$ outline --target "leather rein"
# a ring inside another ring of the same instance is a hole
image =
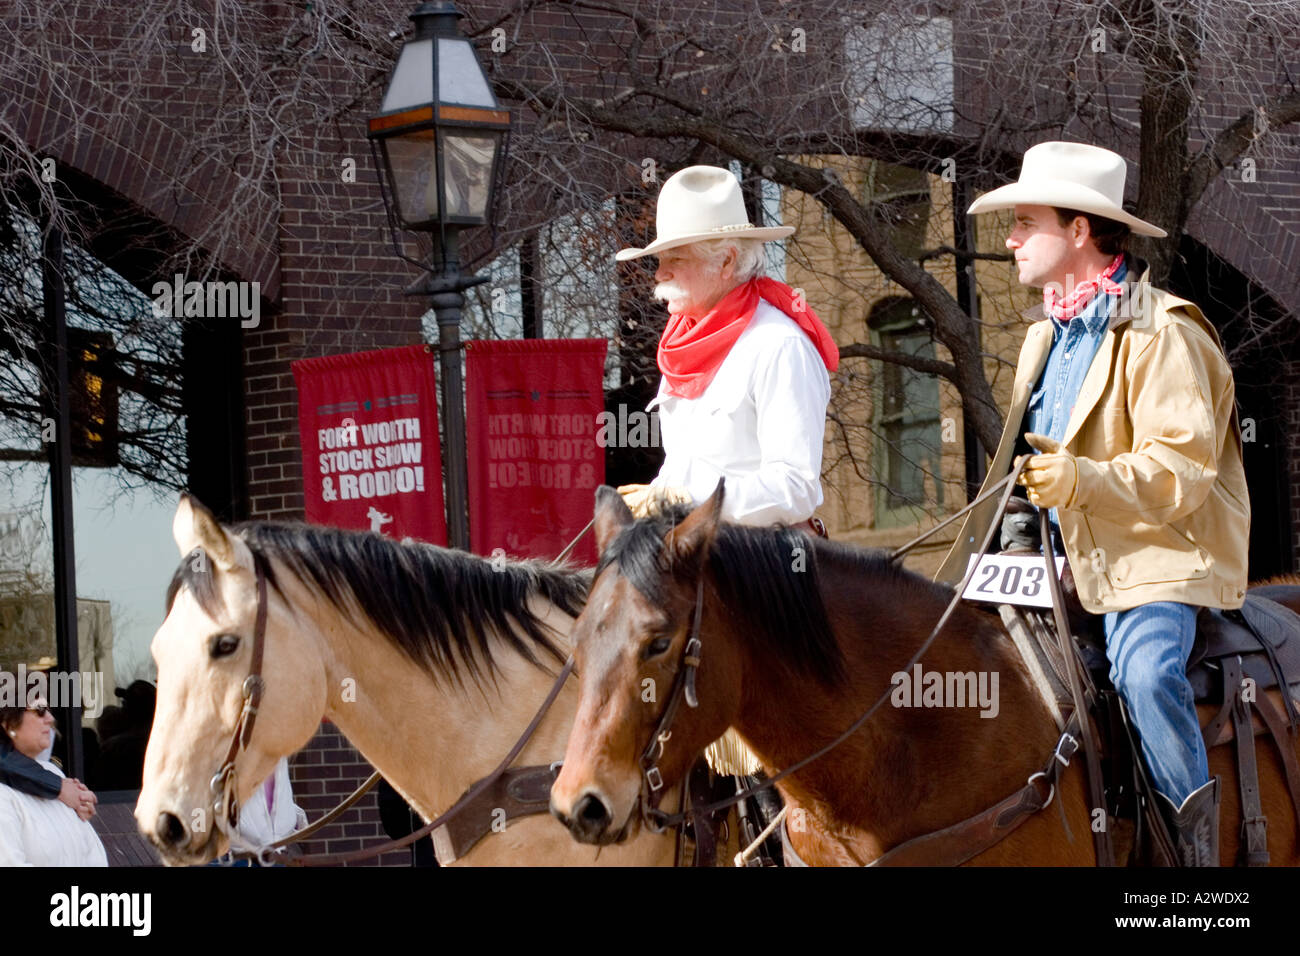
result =
[[[1075,667],[1069,668],[1075,711],[1042,770],[1031,775],[1022,788],[988,809],[950,827],[905,841],[868,865],[939,865],[952,861],[963,862],[991,847],[1052,801],[1057,779],[1082,741],[1086,751],[1090,792],[1095,806],[1101,806],[1101,776]],[[756,785],[714,803],[669,815],[656,806],[664,783],[657,764],[670,737],[683,698],[691,709],[697,706],[695,676],[701,661],[702,641],[699,633],[702,616],[704,569],[700,570],[692,624],[665,708],[639,760],[642,778],[639,804],[643,824],[654,833],[698,815],[705,818],[770,787],[829,753],[858,731],[890,697],[894,688],[886,689],[866,711],[829,743]],[[1009,474],[970,502],[967,506],[890,554],[890,561],[897,560],[918,543],[1002,490],[999,507],[976,554],[985,554],[1015,488],[1015,482],[1029,456],[1020,457]],[[972,562],[936,625],[902,670],[908,673],[921,660],[949,619],[979,564]],[[1046,549],[1047,575],[1063,649],[1070,650],[1061,591],[1050,546]],[[1093,833],[1099,866],[1114,866],[1108,832]],[[1076,659],[1072,653],[1066,653],[1067,666]]]

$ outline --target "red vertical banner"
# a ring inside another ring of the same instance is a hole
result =
[[[395,538],[410,537],[441,545],[447,543],[434,371],[429,345],[414,346],[301,360],[291,363],[299,394],[299,423],[302,448],[305,514],[309,522],[353,529],[371,529]]]
[[[607,343],[604,339],[466,341],[467,420],[470,523],[472,550],[486,556],[498,549],[513,557],[555,557],[589,523],[593,513],[595,488],[605,480],[604,450],[597,442],[599,417],[604,410],[603,377]],[[597,556],[593,536],[588,534],[571,555],[576,563],[594,564]]]

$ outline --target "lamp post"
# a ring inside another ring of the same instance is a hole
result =
[[[470,41],[461,34],[457,22],[461,15],[451,2],[424,2],[410,16],[416,28],[399,53],[378,114],[368,121],[368,135],[381,175],[384,201],[397,253],[427,273],[405,292],[430,296],[438,324],[448,538],[452,547],[469,549],[466,444],[459,329],[465,290],[487,279],[460,274],[459,230],[488,224],[492,214],[510,126],[510,112],[500,108]],[[432,262],[422,263],[403,254],[398,237],[399,227],[431,234]]]

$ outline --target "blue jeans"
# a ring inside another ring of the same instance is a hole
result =
[[[1193,645],[1197,607],[1175,602],[1157,602],[1103,615],[1107,655],[1111,663],[1110,678],[1122,696],[1137,729],[1154,786],[1178,806],[1209,779],[1207,756],[1195,707],[1193,692],[1184,670]]]

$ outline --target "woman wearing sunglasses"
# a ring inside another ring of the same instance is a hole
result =
[[[57,799],[34,796],[6,784],[0,784],[0,866],[107,866],[105,849],[88,820],[93,815],[96,801],[95,795],[77,781],[64,779]],[[0,707],[0,736],[4,741],[4,749],[31,759],[45,772],[63,779],[62,771],[47,758],[53,742],[54,718],[47,706],[40,703],[31,707]]]

